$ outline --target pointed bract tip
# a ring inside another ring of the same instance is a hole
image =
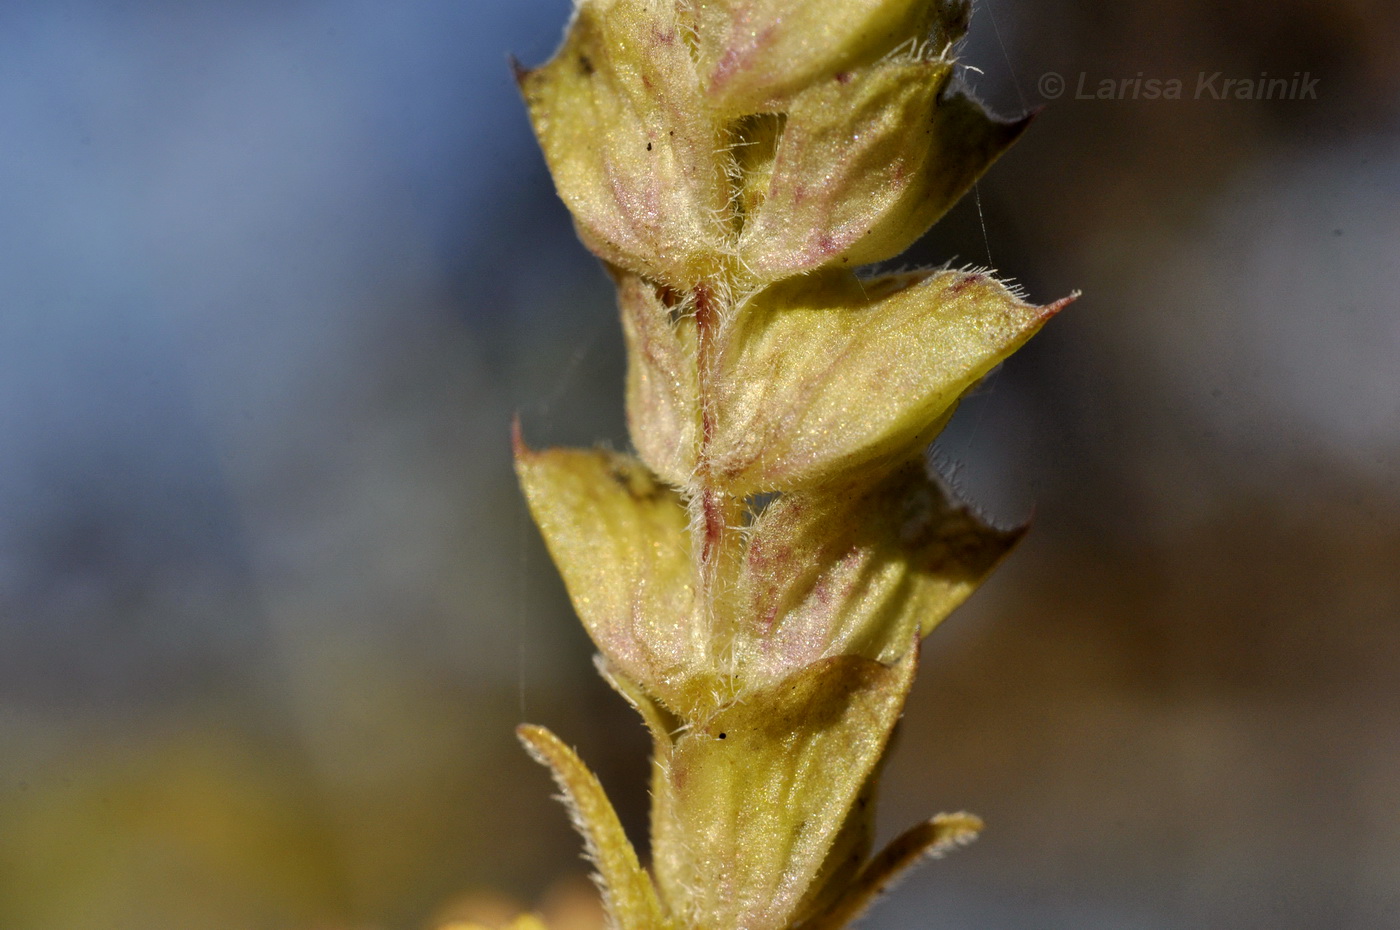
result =
[[[1008,540],[1008,547],[1013,548],[1019,545],[1028,534],[1036,515],[1036,504],[1032,504],[1030,513],[1025,520],[1018,525],[1004,532]]]
[[[1018,139],[1040,113],[1044,106],[1040,106],[1027,111],[1020,116],[1002,121],[1007,125],[1013,139]]]
[[[1058,300],[1040,307],[1041,312],[1038,319],[1042,322],[1046,321],[1060,313],[1063,309],[1073,303],[1081,296],[1082,292],[1076,290],[1069,295]]]
[[[518,87],[523,87],[524,82],[531,72],[514,54],[508,54],[507,59],[512,72],[513,77]]]
[[[802,925],[809,930],[842,930],[861,917],[874,902],[907,874],[920,860],[941,858],[947,853],[972,842],[983,828],[983,820],[973,815],[960,812],[952,814],[940,814],[909,829],[898,836],[868,862],[843,894],[824,911]]]
[[[514,458],[518,460],[524,458],[532,452],[523,439],[523,431],[519,414],[515,414],[512,418],[511,429],[511,445]]]

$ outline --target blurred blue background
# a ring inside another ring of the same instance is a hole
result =
[[[532,444],[624,444],[621,344],[605,277],[576,241],[535,148],[506,60],[544,61],[560,38],[570,0],[8,2],[0,8],[0,920],[5,929],[424,928],[452,913],[490,914],[497,896],[553,901],[584,866],[546,778],[516,748],[510,729],[524,719],[552,725],[596,766],[636,836],[644,831],[645,736],[591,671],[588,647],[520,504],[508,463],[508,422],[519,411]],[[975,809],[992,825],[979,845],[919,872],[870,919],[871,928],[1391,928],[1400,925],[1400,110],[1400,13],[1378,0],[1205,3],[997,2],[975,13],[966,80],[1005,114],[1048,103],[1028,135],[910,258],[994,265],[1044,302],[1080,287],[1086,296],[967,402],[933,456],[966,496],[1005,523],[1036,513],[1036,532],[994,581],[931,639],[883,801],[886,834],[937,809]],[[1306,72],[1318,79],[1316,100],[1194,100],[1199,73],[1241,78]],[[1182,78],[1186,100],[1076,99],[1083,79]],[[1066,78],[1068,92],[1046,100],[1048,73]]]

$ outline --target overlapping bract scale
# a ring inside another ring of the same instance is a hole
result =
[[[781,491],[814,486],[856,469],[901,455],[924,442],[965,391],[1023,343],[1064,304],[1029,305],[987,274],[938,270],[864,280],[845,272],[822,273],[772,287],[741,310],[726,343],[721,377],[715,382],[715,431],[708,451],[711,472],[735,492]]]
[[[654,833],[653,866],[661,889],[684,925],[776,930],[790,925],[805,904],[822,896],[818,880],[832,874],[827,858],[880,759],[913,679],[916,655],[912,649],[893,668],[858,656],[835,656],[795,672],[780,683],[750,694],[709,717],[694,721],[679,735],[656,746],[663,775],[653,815],[671,819]],[[705,924],[686,920],[703,914]]]
[[[962,602],[1021,537],[1021,530],[997,530],[954,501],[918,456],[893,470],[872,486],[866,482],[782,495],[761,512],[751,531],[731,605],[738,631],[734,640],[735,659],[749,688],[778,682],[791,671],[838,654],[860,655],[889,665],[902,659],[918,636],[925,636]]]
[[[517,443],[516,468],[529,505],[582,622],[599,650],[624,674],[676,706],[687,705],[686,692],[698,670],[710,667],[706,630],[696,622],[693,571],[685,505],[675,491],[659,482],[641,462],[630,456],[596,450],[556,449],[534,452]]]
[[[626,403],[629,433],[640,456],[663,480],[678,488],[690,483],[696,465],[700,428],[695,320],[688,315],[673,319],[657,288],[634,274],[618,275],[617,288],[628,361]]]
[[[979,105],[948,89],[954,67],[948,61],[895,60],[827,79],[798,95],[788,110],[766,190],[760,204],[747,215],[738,249],[745,269],[765,281],[778,280],[832,264],[851,267],[886,260],[903,252],[961,197],[996,158],[1013,143],[1028,121],[1004,122],[988,116]]]
[[[940,5],[924,0],[681,0],[680,6],[694,29],[697,63],[708,105],[724,115],[733,116],[780,110],[793,94],[834,74],[875,60],[904,44],[924,42]]]
[[[1025,302],[989,275],[958,271],[921,272],[867,279],[834,270],[777,285],[754,297],[719,336],[721,358],[714,372],[711,434],[705,453],[709,478],[736,494],[790,490],[825,483],[847,471],[899,457],[931,437],[965,391],[1033,335],[1066,301],[1040,307]],[[691,317],[672,318],[653,285],[629,276],[618,284],[628,351],[627,413],[634,442],[645,461],[670,484],[684,488],[693,486],[700,442],[695,323]]]
[[[673,4],[667,0],[597,0],[580,4],[561,50],[545,66],[518,75],[538,138],[560,195],[572,212],[579,235],[597,255],[619,266],[683,288],[718,269],[721,254],[729,249],[725,220],[729,195],[720,128],[703,102],[693,61]]]

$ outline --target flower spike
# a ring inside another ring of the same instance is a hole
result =
[[[653,739],[650,872],[643,870],[597,780],[560,740],[536,726],[519,730],[529,751],[553,770],[598,869],[610,917],[617,930],[840,930],[913,863],[971,841],[982,823],[970,814],[941,815],[911,829],[870,859],[874,804],[881,767],[916,673],[920,641],[972,592],[1024,534],[987,525],[929,472],[922,454],[966,394],[1074,298],[1037,306],[987,272],[941,268],[880,275],[864,267],[896,257],[952,206],[1024,130],[1029,120],[999,121],[957,83],[954,53],[967,28],[969,0],[579,0],[562,47],[546,65],[516,72],[545,159],[584,243],[605,262],[617,290],[628,363],[624,398],[634,454],[602,450],[528,449],[516,434],[515,465],[528,505],[598,654],[598,670],[642,717]]]

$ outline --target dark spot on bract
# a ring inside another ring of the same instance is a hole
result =
[[[722,732],[718,734],[718,739],[722,740],[726,739],[727,735],[725,732]]]
[[[648,151],[652,151],[653,149],[653,144],[649,141],[646,146],[646,150]]]
[[[591,76],[595,70],[594,66],[590,58],[585,55],[580,55],[579,60],[579,68],[581,73],[586,76]]]

